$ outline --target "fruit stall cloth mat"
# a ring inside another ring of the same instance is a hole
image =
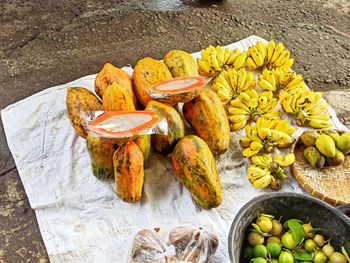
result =
[[[206,211],[195,204],[188,191],[176,178],[172,169],[171,158],[152,151],[145,165],[145,178],[142,198],[139,202],[132,204],[121,201],[116,195],[114,181],[102,181],[95,178],[91,172],[90,161],[85,141],[74,132],[67,115],[66,104],[66,92],[68,87],[79,86],[94,91],[94,82],[96,75],[89,75],[63,85],[49,88],[7,107],[1,111],[2,120],[8,143],[31,206],[35,211],[42,237],[51,262],[105,262],[128,262],[128,257],[134,234],[141,229],[159,227],[161,234],[165,236],[170,229],[182,222],[186,222],[213,227],[219,239],[219,246],[213,261],[222,263],[229,262],[227,242],[229,229],[235,216],[243,205],[256,196],[273,191],[269,189],[254,189],[246,176],[246,169],[250,163],[249,159],[243,158],[239,138],[245,137],[245,131],[231,132],[230,148],[224,153],[215,159],[222,188],[222,203],[219,207]],[[297,192],[307,194],[299,185],[287,168],[288,179],[283,181],[281,191]],[[231,49],[237,48],[242,52],[259,41],[266,41],[256,36],[252,36],[226,46]],[[340,123],[333,109],[329,107],[327,111],[332,117],[333,128],[346,130],[345,126]],[[281,111],[280,118],[290,120],[291,124],[296,125],[294,120]],[[304,129],[299,127],[292,137],[300,136]],[[133,70],[129,67],[122,68],[131,75]],[[194,58],[200,57],[200,52],[192,54]]]

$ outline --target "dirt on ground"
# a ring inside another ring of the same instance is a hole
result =
[[[10,104],[49,87],[65,83],[85,75],[96,73],[101,69],[104,63],[109,62],[119,67],[129,64],[133,66],[139,59],[149,56],[160,60],[170,49],[180,49],[190,52],[194,52],[211,45],[225,45],[252,35],[283,42],[295,59],[294,70],[302,74],[310,88],[323,92],[331,98],[334,91],[345,96],[339,99],[349,98],[350,74],[350,2],[346,0],[282,0],[260,1],[256,0],[208,1],[181,0],[133,1],[71,0],[67,1],[21,0],[6,0],[0,2],[1,15],[0,20],[0,109]],[[0,241],[0,262],[47,262],[48,258],[40,234],[35,215],[29,204],[13,160],[7,146],[3,129],[1,124],[0,139]],[[350,128],[350,106],[343,102],[347,107],[340,107],[334,98],[330,103],[336,108],[339,118]]]

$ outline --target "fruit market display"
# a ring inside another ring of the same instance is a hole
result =
[[[165,56],[163,62],[149,57],[140,60],[136,63],[131,79],[126,72],[108,63],[102,68],[95,81],[96,96],[85,88],[74,87],[67,89],[67,109],[69,118],[74,129],[81,137],[86,138],[93,174],[99,179],[115,178],[117,195],[124,201],[135,202],[141,198],[144,173],[144,164],[148,156],[152,154],[151,145],[162,154],[172,156],[173,169],[177,178],[188,190],[196,202],[204,209],[216,208],[221,202],[221,188],[214,157],[223,153],[229,148],[231,133],[245,128],[245,135],[240,140],[243,156],[250,159],[252,164],[247,168],[247,176],[252,185],[257,188],[269,187],[279,189],[282,181],[287,177],[284,168],[291,165],[295,159],[294,154],[286,151],[278,152],[283,148],[290,147],[295,140],[292,136],[296,129],[288,120],[281,119],[281,111],[294,116],[296,125],[314,128],[328,128],[330,116],[325,112],[329,104],[321,103],[322,93],[314,92],[306,87],[303,77],[290,69],[294,61],[289,52],[280,42],[277,46],[272,39],[268,44],[258,42],[246,51],[212,46],[202,49],[196,65],[194,58],[187,52],[180,50],[170,50]],[[321,167],[322,162],[333,163],[340,163],[343,155],[349,153],[349,133],[345,132],[337,137],[326,130],[313,132],[314,144],[308,146],[305,156],[313,167]],[[82,119],[81,112],[104,111],[105,113],[93,120],[87,128],[86,121]],[[154,132],[151,127],[161,120],[167,121],[167,133]],[[198,136],[186,136],[185,130],[186,122]]]
[[[298,219],[290,219],[283,222],[281,216],[278,221],[273,215],[259,214],[255,222],[251,224],[251,228],[246,236],[247,244],[244,249],[243,262],[262,263],[290,263],[307,262],[324,263],[328,262],[333,263],[345,263],[350,262],[349,256],[343,246],[341,252],[335,251],[335,248],[331,245],[332,237],[328,237],[319,233],[327,233],[327,229],[315,228],[312,226],[312,222],[303,222]]]
[[[308,163],[315,169],[320,169],[326,165],[332,166],[336,166],[342,164],[346,155],[350,153],[350,132],[348,131],[344,132],[340,134],[336,131],[330,128],[326,128],[318,131],[314,131],[310,130],[306,131],[301,135],[300,140],[305,146],[304,152],[304,156]]]

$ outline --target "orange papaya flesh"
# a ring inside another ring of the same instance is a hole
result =
[[[116,112],[106,112],[98,117],[92,121],[88,127],[88,130],[92,132],[106,140],[112,143],[120,143],[135,139],[140,135],[140,133],[158,123],[160,119],[155,112],[151,111],[118,111]]]
[[[169,103],[176,103],[181,102],[185,103],[191,100],[197,96],[206,85],[205,79],[202,77],[188,76],[186,77],[181,77],[163,81],[163,82],[157,84],[150,87],[149,90],[150,95],[152,98],[162,102]]]

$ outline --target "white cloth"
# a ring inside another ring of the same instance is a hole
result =
[[[89,158],[84,139],[80,138],[74,131],[67,116],[66,103],[66,91],[68,87],[81,86],[93,91],[95,75],[89,75],[69,83],[47,89],[9,106],[1,111],[2,118],[8,144],[13,156],[31,206],[35,211],[41,233],[51,262],[76,262],[127,262],[129,249],[134,235],[139,229],[159,227],[164,234],[172,227],[181,222],[188,222],[212,226],[219,238],[219,245],[214,262],[229,262],[227,240],[231,223],[240,208],[253,197],[272,191],[268,189],[254,189],[245,174],[250,161],[242,156],[242,149],[239,144],[239,138],[245,136],[244,130],[231,133],[231,141],[229,150],[215,160],[222,187],[222,203],[218,208],[205,211],[195,204],[186,188],[179,183],[173,174],[171,158],[152,152],[145,165],[145,179],[142,200],[134,204],[125,203],[116,197],[114,182],[100,181],[92,175]],[[246,50],[258,41],[266,41],[258,37],[252,36],[227,46],[231,49],[237,48],[241,51]],[[288,169],[288,179],[282,183],[282,191],[304,192]],[[333,128],[346,129],[338,120],[334,111],[329,107],[327,111],[332,117]],[[280,119],[289,119],[294,126],[294,121],[281,112]],[[304,128],[299,128],[293,137],[299,136]],[[131,75],[133,69],[126,66],[125,70]],[[192,54],[195,58],[200,57],[200,52]]]

